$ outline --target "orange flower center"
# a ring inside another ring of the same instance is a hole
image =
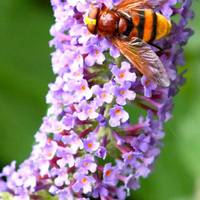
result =
[[[104,91],[101,95],[102,98],[105,98],[107,95]]]
[[[83,178],[82,181],[83,184],[86,184],[87,182],[87,178]]]
[[[105,174],[106,176],[110,176],[112,172],[112,170],[107,170]]]
[[[52,157],[53,153],[52,155],[52,152],[48,152],[47,155],[47,157]]]
[[[95,52],[97,56],[99,53],[99,51],[97,50]]]
[[[151,83],[151,80],[150,79],[146,79],[145,81],[145,85],[148,87]]]
[[[88,142],[88,148],[92,148],[93,146],[94,145],[90,142],[89,144]]]
[[[124,90],[120,90],[120,94],[123,95],[127,92]]]
[[[86,86],[84,84],[82,87],[81,85],[81,90],[84,91],[86,90]]]
[[[128,160],[130,160],[134,157],[131,155],[130,155],[128,156]]]
[[[119,77],[121,79],[125,77],[125,73],[124,72],[120,72]]]
[[[90,164],[88,162],[84,162],[83,166],[84,165],[86,167]]]
[[[120,109],[116,109],[115,112],[116,115],[120,115],[121,114],[121,110]]]
[[[88,113],[91,114],[93,113],[93,109],[92,108],[88,110]]]

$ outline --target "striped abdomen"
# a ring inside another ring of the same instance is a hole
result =
[[[126,36],[130,39],[134,37],[137,37],[144,40],[144,41],[149,42],[160,39],[160,38],[164,37],[170,32],[171,28],[171,22],[162,15],[158,13],[155,13],[153,10],[149,9],[144,9],[146,10],[137,10],[132,13],[131,12],[130,18],[126,18],[126,26],[123,26],[124,29],[123,32],[119,31],[124,35]]]

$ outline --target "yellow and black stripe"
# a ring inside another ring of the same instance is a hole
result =
[[[170,32],[171,28],[171,22],[168,20],[162,15],[158,13],[156,13],[152,10],[150,9],[146,9],[144,10],[137,10],[132,13],[132,18],[127,19],[127,27],[123,34],[129,37],[130,39],[134,37],[137,37],[147,42],[151,42],[155,40],[157,40],[165,36]]]
[[[145,10],[144,13],[145,22],[144,23],[144,31],[143,31],[144,33],[142,37],[139,37],[142,39],[147,42],[151,42],[151,41],[155,40],[157,32],[157,17],[156,13],[151,10]]]

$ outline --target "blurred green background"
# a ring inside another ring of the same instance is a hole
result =
[[[34,140],[33,136],[37,130],[41,123],[42,118],[46,112],[45,96],[48,89],[48,83],[53,81],[54,77],[51,70],[50,57],[51,50],[48,46],[48,42],[51,38],[49,35],[49,29],[54,20],[50,5],[48,0],[0,0],[0,104],[0,168],[7,164],[13,160],[17,160],[19,163],[25,159],[31,150],[31,146]],[[138,200],[200,200],[200,133],[199,129],[200,123],[200,33],[200,3],[194,0],[193,5],[196,14],[196,18],[190,23],[195,31],[195,35],[190,40],[185,49],[186,65],[188,69],[187,78],[187,82],[175,99],[174,117],[166,126],[166,133],[167,133],[161,155],[156,164],[153,174],[147,179],[142,181],[142,188],[133,194],[129,199]]]

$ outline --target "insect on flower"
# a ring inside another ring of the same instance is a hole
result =
[[[159,86],[166,87],[170,86],[170,81],[167,73],[162,63],[159,58],[154,51],[153,51],[148,43],[152,43],[154,40],[158,40],[168,35],[171,29],[171,22],[165,17],[159,13],[153,11],[153,9],[149,8],[147,0],[122,0],[117,6],[110,9],[103,5],[100,9],[94,5],[92,5],[87,17],[85,18],[85,22],[90,33],[94,34],[98,34],[104,36],[109,39],[134,66],[143,74],[150,79],[155,81]]]

